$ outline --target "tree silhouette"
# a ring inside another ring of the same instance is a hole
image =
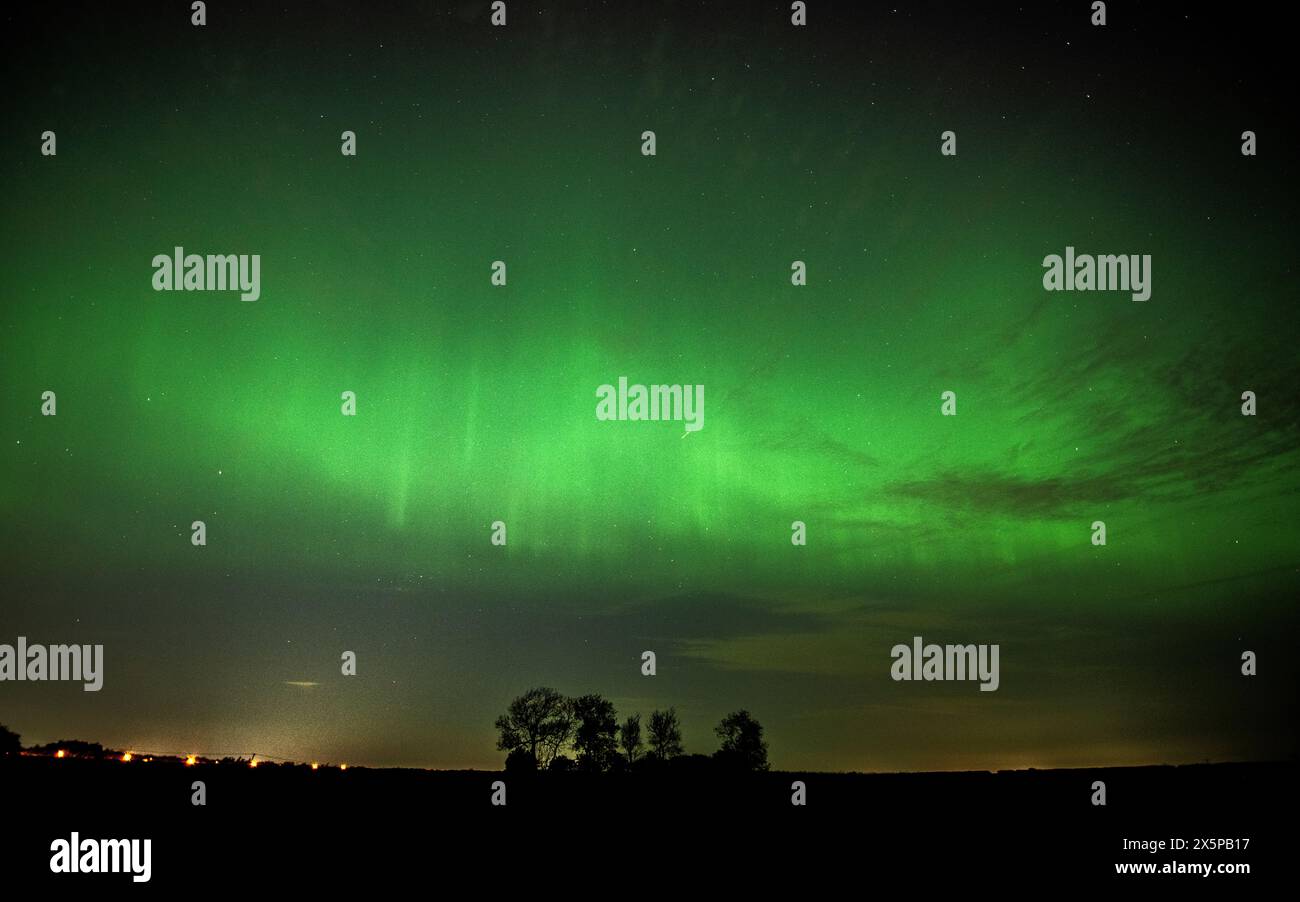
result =
[[[16,755],[21,751],[21,738],[19,734],[10,730],[4,725],[0,723],[0,756],[9,755],[11,754]]]
[[[575,762],[567,756],[561,754],[552,758],[547,767],[549,771],[562,773],[571,772],[576,768]]]
[[[572,701],[549,687],[539,687],[530,690],[512,701],[506,713],[497,719],[495,725],[500,732],[497,748],[509,752],[524,751],[539,768],[546,768],[571,739],[574,727]]]
[[[505,763],[505,770],[509,773],[517,773],[525,774],[537,771],[537,762],[530,752],[524,748],[513,748],[507,755]]]
[[[614,704],[598,694],[588,694],[573,700],[573,711],[576,724],[574,744],[577,755],[577,765],[580,770],[601,772],[611,768],[617,755],[616,733],[618,729]]]
[[[627,717],[621,729],[620,744],[629,765],[634,763],[642,748],[641,729],[641,717],[639,713]]]
[[[736,769],[750,771],[766,771],[769,767],[767,759],[767,744],[762,737],[762,725],[743,709],[725,716],[714,731],[721,741],[721,746],[715,756],[720,762]]]
[[[648,724],[650,754],[657,759],[663,761],[681,754],[683,750],[679,722],[674,708],[670,708],[666,711],[655,711],[651,713]]]

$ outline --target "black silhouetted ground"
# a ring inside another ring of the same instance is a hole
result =
[[[638,894],[665,880],[673,897],[693,883],[801,886],[846,878],[866,885],[953,880],[989,887],[1031,880],[1040,885],[1126,880],[1148,887],[1215,881],[1223,893],[1248,881],[1284,877],[1295,799],[1295,767],[1290,764],[1232,764],[1086,770],[882,775],[769,773],[729,777],[691,766],[631,775],[544,774],[527,777],[490,772],[330,769],[283,766],[207,765],[24,758],[0,761],[6,887],[37,879],[85,887],[131,883],[127,875],[51,875],[49,843],[77,831],[82,838],[152,838],[152,887],[182,890],[213,886],[258,887],[411,876],[435,888],[459,878],[510,885],[538,871],[557,893],[589,879],[613,892],[609,879],[626,879]],[[1115,875],[1116,862],[1249,862],[1252,875]],[[1172,853],[1124,852],[1122,840],[1184,838],[1189,848]],[[1195,851],[1195,840],[1248,838],[1246,850]],[[806,783],[807,806],[791,805],[791,782]],[[190,804],[194,780],[206,783],[207,806]],[[506,781],[506,807],[492,806],[493,781]],[[1094,780],[1106,782],[1107,806],[1091,805]]]

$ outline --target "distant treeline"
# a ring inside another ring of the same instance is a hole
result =
[[[107,748],[100,743],[81,740],[65,739],[24,748],[18,733],[0,723],[0,759],[10,756],[41,757],[64,759],[93,760],[188,765],[218,765],[252,767],[266,766],[270,767],[347,770],[347,765],[322,765],[314,762],[310,764],[270,758],[253,754],[236,754],[213,756],[145,752]]]

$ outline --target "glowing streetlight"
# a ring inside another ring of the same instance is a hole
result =
[[[124,753],[121,757],[121,762],[130,762],[133,758],[133,754],[129,751]]]
[[[318,770],[319,766],[320,765],[316,762],[312,762],[311,764],[311,768],[313,771]]]
[[[340,770],[345,771],[347,770],[348,766],[345,762],[340,765]]]
[[[187,755],[185,762],[185,766],[192,766],[196,764],[196,755]]]
[[[56,753],[56,758],[60,759],[64,758],[66,754],[64,750],[58,750]]]

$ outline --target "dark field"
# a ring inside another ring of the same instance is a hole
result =
[[[987,887],[1029,880],[1133,882],[1150,886],[1220,881],[1220,888],[1276,878],[1288,852],[1295,784],[1293,764],[1232,764],[1086,770],[884,775],[774,773],[742,776],[718,774],[702,763],[631,775],[545,774],[529,777],[490,772],[310,769],[303,766],[177,765],[24,758],[0,766],[0,794],[5,804],[7,886],[38,880],[65,887],[119,885],[130,890],[289,886],[428,874],[509,883],[541,868],[556,880],[624,874],[628,880],[679,884],[702,868],[721,884],[871,878],[908,880],[977,879]],[[51,875],[49,843],[76,830],[82,838],[152,838],[152,880],[133,885],[128,875]],[[1249,862],[1252,874],[1115,875],[1116,862]],[[1124,851],[1123,841],[1184,838],[1189,846],[1175,852]],[[1248,838],[1246,849],[1193,850],[1196,840]],[[797,779],[807,785],[807,806],[792,806],[790,786]],[[490,804],[495,780],[507,781],[507,805]],[[1106,783],[1107,806],[1091,805],[1093,780]],[[207,806],[191,805],[191,783],[206,783]]]

